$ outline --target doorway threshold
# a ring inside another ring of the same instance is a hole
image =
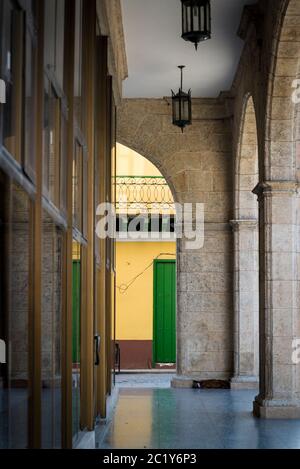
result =
[[[163,369],[159,369],[153,368],[155,369],[147,369],[127,370],[121,370],[119,374],[118,372],[117,375],[124,374],[176,374],[176,369],[172,368],[172,369],[167,368]]]

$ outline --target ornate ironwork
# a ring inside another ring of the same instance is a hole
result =
[[[165,179],[159,176],[116,176],[117,210],[120,214],[125,211],[133,213],[148,212],[162,213],[175,211],[174,200],[170,189]]]

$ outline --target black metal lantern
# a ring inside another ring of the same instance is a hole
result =
[[[172,97],[173,119],[173,124],[181,128],[182,132],[187,125],[191,125],[192,121],[192,104],[191,89],[187,93],[183,91],[183,69],[186,67],[182,65],[178,67],[181,71],[181,87],[176,95],[172,90]]]
[[[207,40],[211,38],[211,9],[210,0],[181,0],[182,4],[182,38],[187,41],[194,43],[197,51],[199,43]]]

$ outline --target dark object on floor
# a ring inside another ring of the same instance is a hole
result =
[[[230,389],[230,383],[229,381],[221,380],[204,380],[202,381],[194,381],[193,384],[193,388],[196,389]]]

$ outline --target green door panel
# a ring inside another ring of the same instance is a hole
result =
[[[170,260],[156,260],[154,263],[154,326],[153,357],[154,363],[176,363],[176,261]]]

